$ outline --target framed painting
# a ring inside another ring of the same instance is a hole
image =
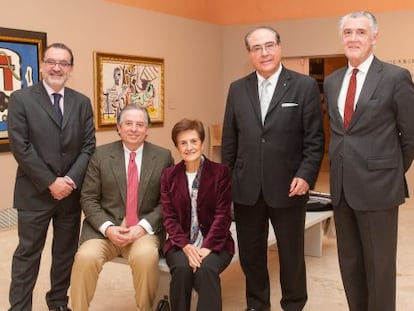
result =
[[[0,27],[0,151],[9,151],[8,144],[9,144],[8,135],[7,123],[8,103],[10,95],[13,91],[27,87],[32,85],[40,80],[40,71],[39,67],[43,52],[46,47],[47,35],[43,32],[38,32],[14,29],[4,28]]]
[[[115,54],[98,52],[94,52],[95,92],[95,114],[97,129],[112,128],[116,125],[116,119],[118,114],[127,104],[134,103],[146,108],[150,116],[152,124],[158,125],[162,125],[164,121],[164,59],[156,58]]]

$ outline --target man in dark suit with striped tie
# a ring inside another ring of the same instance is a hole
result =
[[[32,310],[32,294],[38,274],[42,250],[43,250],[49,225],[52,221],[53,231],[52,254],[52,263],[50,275],[51,287],[46,296],[46,301],[50,310],[67,311],[67,291],[69,286],[71,269],[78,242],[81,210],[79,200],[82,183],[89,160],[95,149],[95,133],[91,103],[88,97],[65,86],[73,69],[73,53],[65,44],[55,43],[46,48],[41,64],[42,82],[27,88],[12,93],[9,103],[8,120],[8,130],[11,150],[18,164],[14,197],[14,205],[18,213],[18,230],[19,242],[13,257],[10,293],[10,311]]]

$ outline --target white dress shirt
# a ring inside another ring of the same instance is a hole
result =
[[[358,71],[356,78],[356,90],[354,104],[354,112],[356,109],[357,103],[368,71],[371,64],[374,58],[372,53],[366,60],[357,67]],[[340,114],[343,120],[344,114],[345,104],[347,93],[348,88],[351,75],[354,68],[348,64],[348,68],[345,74],[341,89],[338,98],[338,109]]]

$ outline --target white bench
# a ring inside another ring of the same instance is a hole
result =
[[[305,243],[304,247],[305,255],[322,257],[322,246],[324,231],[325,231],[323,226],[326,221],[332,222],[333,212],[331,211],[325,211],[321,212],[306,212],[305,229]],[[156,297],[155,300],[156,304],[165,295],[169,295],[169,289],[170,277],[169,268],[166,262],[165,258],[160,258],[159,261],[160,279]],[[237,241],[236,227],[234,222],[232,222],[230,230],[235,241],[235,254],[232,259],[232,263],[239,260]],[[268,246],[276,244],[276,238],[272,227],[269,222]],[[127,260],[121,257],[117,257],[110,261],[116,263],[127,264]],[[196,305],[197,299],[194,299],[197,295],[193,289],[193,298],[191,304],[191,310],[196,310]],[[328,223],[331,227],[333,224]]]
[[[304,252],[306,256],[322,257],[322,245],[324,233],[324,224],[328,221],[328,225],[332,225],[333,211],[322,211],[320,212],[307,212],[305,222],[305,233]],[[238,256],[237,237],[235,223],[233,222],[230,228],[230,230],[235,241],[235,248],[236,246],[235,254],[232,261],[238,260]],[[273,228],[269,221],[268,247],[276,243],[276,237]]]
[[[305,255],[309,256],[322,257],[322,251],[323,237],[325,232],[329,229],[330,232],[334,232],[333,211],[329,211],[313,212],[306,212],[305,230],[305,234],[304,249]]]
[[[323,226],[326,221],[332,222],[333,212],[331,211],[324,211],[320,212],[307,212],[305,222],[305,242],[304,249],[305,255],[310,256],[314,256],[318,257],[322,256],[322,244],[323,240],[324,230]],[[239,259],[237,242],[237,238],[236,227],[234,222],[232,222],[230,230],[235,241],[235,254],[233,257],[232,262],[238,261]],[[269,222],[268,246],[276,244],[276,238],[273,229]],[[160,258],[159,263],[159,270],[162,272],[169,272],[169,269],[164,258]],[[111,261],[117,263],[127,264],[127,260],[121,257],[116,257]]]

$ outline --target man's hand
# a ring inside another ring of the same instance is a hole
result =
[[[295,177],[292,181],[290,187],[289,193],[289,197],[292,197],[296,195],[305,195],[309,190],[309,184],[303,179],[299,177]]]
[[[49,187],[50,192],[54,199],[59,200],[61,200],[65,198],[71,194],[73,190],[73,188],[71,184],[68,180],[63,177],[57,177],[56,179]]]
[[[119,247],[123,247],[129,244],[130,243],[130,239],[129,234],[130,229],[128,228],[117,226],[110,226],[106,229],[105,234],[111,242],[115,245]]]
[[[129,230],[128,234],[130,242],[131,243],[137,240],[146,234],[147,234],[147,232],[143,227],[139,225],[135,225],[128,228]]]

